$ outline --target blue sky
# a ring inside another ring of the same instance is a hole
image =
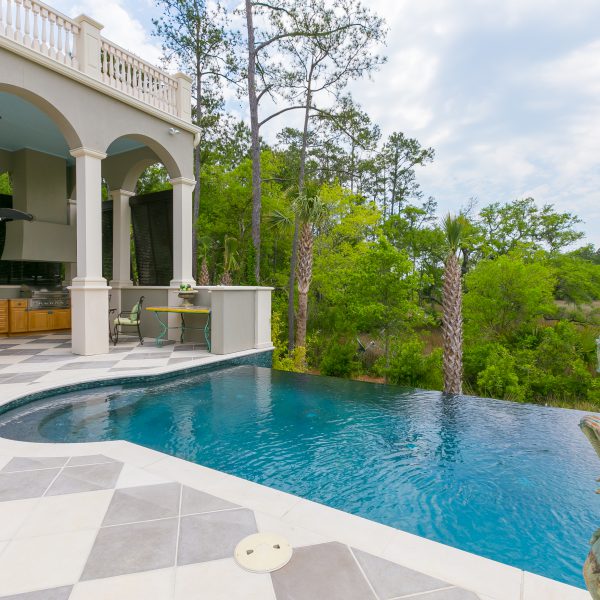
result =
[[[355,82],[350,90],[386,135],[401,130],[436,149],[436,161],[418,173],[424,193],[435,197],[443,211],[455,211],[475,197],[480,205],[533,195],[538,203],[552,203],[558,210],[575,212],[583,219],[587,240],[600,246],[600,28],[600,3],[596,0],[430,0],[369,0],[368,4],[386,18],[390,30],[386,52],[389,62],[370,80]],[[52,5],[73,17],[84,11],[105,25],[105,36],[147,59],[156,61],[160,56],[159,41],[151,36],[151,18],[158,13],[152,0],[81,0],[75,3],[65,0],[52,0]],[[246,114],[246,106],[237,108],[241,117]],[[282,120],[275,127],[291,124]]]

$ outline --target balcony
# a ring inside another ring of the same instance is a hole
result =
[[[85,15],[72,19],[43,3],[31,0],[0,0],[0,46],[26,57],[64,75],[135,106],[170,117],[175,121],[191,123],[191,79],[183,73],[171,75],[103,37],[101,33],[103,26]]]

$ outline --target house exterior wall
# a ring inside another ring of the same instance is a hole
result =
[[[172,126],[167,119],[160,118],[121,101],[87,84],[91,84],[95,81],[83,74],[79,74],[79,80],[68,77],[19,55],[0,47],[0,90],[15,94],[29,101],[53,118],[66,140],[71,150],[82,147],[105,153],[112,142],[121,137],[126,136],[137,139],[151,148],[165,165],[171,177],[193,178],[193,159],[192,152],[195,130],[181,127],[176,135],[169,133]]]

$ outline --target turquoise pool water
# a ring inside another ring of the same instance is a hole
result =
[[[126,385],[95,389],[38,400],[0,415],[0,436],[21,440],[67,442],[124,439],[285,491],[564,582],[584,587],[580,569],[587,553],[587,541],[600,522],[600,498],[594,494],[600,463],[577,424],[583,413],[472,397],[446,398],[437,393],[280,372],[254,366],[240,366],[150,385]]]

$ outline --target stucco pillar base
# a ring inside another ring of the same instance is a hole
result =
[[[175,328],[180,327],[181,321],[181,317],[176,314],[167,314],[167,320],[169,328],[166,339],[178,342],[180,341],[180,330]],[[168,290],[168,306],[181,306],[183,303],[182,299],[178,297],[180,283],[175,283],[171,282],[171,289]],[[180,282],[183,283],[191,283],[193,286],[193,282]]]
[[[76,278],[70,288],[71,294],[72,326],[72,353],[82,355],[109,354],[108,322],[108,293],[110,289],[103,279],[95,280]]]

